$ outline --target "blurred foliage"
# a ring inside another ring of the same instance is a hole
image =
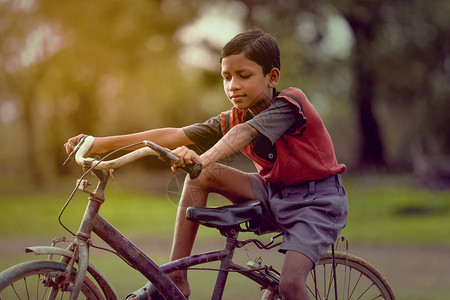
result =
[[[0,98],[0,164],[2,180],[30,179],[37,183],[67,171],[59,167],[65,157],[62,145],[68,138],[81,132],[100,136],[133,132],[165,126],[181,126],[203,121],[230,106],[222,92],[219,73],[218,52],[225,42],[240,31],[257,26],[275,36],[282,49],[282,76],[279,88],[297,86],[303,89],[322,115],[335,143],[338,159],[353,168],[381,167],[422,170],[422,175],[444,166],[442,158],[432,165],[427,157],[447,157],[450,147],[450,129],[447,125],[449,106],[449,24],[450,2],[443,0],[430,1],[408,0],[270,1],[243,0],[239,1],[162,0],[104,1],[2,0],[0,4]]]

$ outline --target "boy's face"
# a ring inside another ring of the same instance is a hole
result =
[[[279,70],[273,68],[271,72],[264,76],[263,71],[263,67],[254,61],[247,58],[243,52],[239,54],[228,56],[222,59],[221,65],[224,89],[226,94],[235,107],[239,109],[245,109],[249,108],[255,115],[271,105],[273,94],[273,89],[277,85],[279,77]]]

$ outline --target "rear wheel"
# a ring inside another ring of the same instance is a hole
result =
[[[67,265],[61,262],[49,261],[31,261],[16,265],[0,273],[0,299],[8,300],[13,299],[70,299],[70,289],[73,284],[76,269],[73,269],[70,279],[67,285],[63,284],[64,273],[66,269]],[[85,277],[78,299],[82,299],[97,300],[104,299],[100,291],[88,277]]]
[[[356,256],[342,252],[335,252],[336,274],[336,287],[334,282],[333,265],[333,258],[331,253],[327,253],[319,262],[316,267],[312,270],[307,282],[308,289],[313,299],[384,299],[396,299],[391,288],[385,278],[368,262]]]

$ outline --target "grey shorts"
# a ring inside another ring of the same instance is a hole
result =
[[[335,242],[339,236],[341,230],[345,227],[346,223],[348,206],[346,193],[342,183],[340,175],[334,175],[325,179],[289,186],[280,185],[269,183],[262,178],[259,174],[249,174],[249,178],[251,183],[255,199],[261,201],[271,210],[276,221],[286,228],[282,243],[279,248],[280,252],[284,253],[289,250],[297,251],[307,256],[316,265],[319,260],[328,250],[331,244]]]

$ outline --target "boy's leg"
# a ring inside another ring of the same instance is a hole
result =
[[[247,174],[241,171],[219,164],[213,164],[203,171],[197,179],[192,180],[188,177],[186,178],[181,196],[177,214],[171,254],[170,259],[171,261],[188,256],[191,252],[199,225],[186,219],[186,208],[192,206],[206,206],[207,198],[209,193],[217,193],[225,197],[235,204],[242,201],[253,199],[253,193],[251,184]],[[186,271],[177,271],[169,275],[185,295],[189,295],[190,291]]]
[[[178,208],[175,226],[175,230],[170,258],[171,261],[188,256],[190,255],[199,225],[186,219],[186,208],[192,206],[206,206],[207,198],[209,193],[217,193],[225,197],[234,203],[238,203],[242,201],[254,199],[252,187],[247,173],[219,164],[213,164],[202,171],[201,175],[196,179],[192,181],[187,175],[183,188]],[[186,296],[190,296],[190,290],[187,278],[187,272],[182,270],[167,274],[179,288],[182,293]],[[135,297],[128,297],[127,300],[138,299]]]
[[[279,290],[282,299],[289,300],[300,300],[309,299],[308,292],[306,285],[306,280],[313,265],[312,261],[306,256],[298,252],[288,250],[286,253],[281,273],[281,277],[280,281]]]

